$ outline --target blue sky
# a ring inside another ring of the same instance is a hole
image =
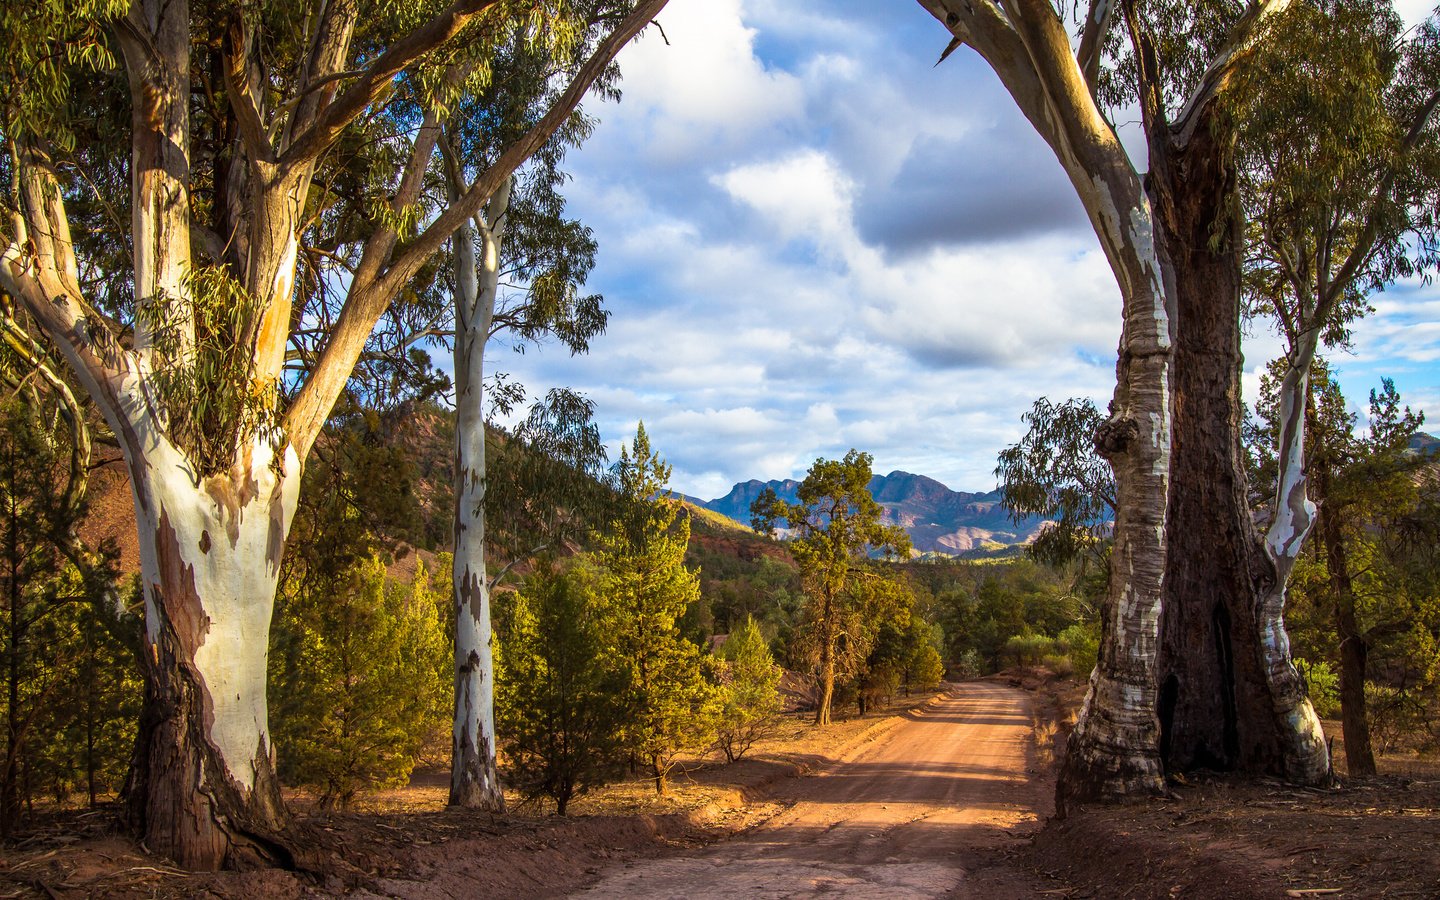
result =
[[[611,327],[582,358],[551,346],[516,355],[492,345],[489,368],[521,378],[535,394],[552,385],[570,385],[594,399],[603,435],[616,450],[643,418],[652,442],[673,465],[672,488],[705,498],[719,497],[739,479],[800,477],[817,457],[837,457],[853,447],[873,453],[878,473],[899,469],[929,475],[958,490],[990,490],[997,452],[1022,434],[1021,416],[1037,397],[1090,397],[1103,407],[1113,389],[1120,302],[1112,276],[1059,164],[1012,105],[990,69],[966,49],[933,66],[949,36],[917,3],[904,0],[672,0],[659,18],[669,46],[654,27],[621,54],[623,101],[586,106],[602,122],[590,142],[570,156],[569,211],[593,229],[601,249],[588,288],[606,295]],[[1381,376],[1392,377],[1410,405],[1440,412],[1440,290],[1406,283],[1374,298],[1375,314],[1355,327],[1354,353],[1333,358],[1351,400],[1362,401]],[[1253,396],[1259,372],[1280,346],[1260,325],[1246,344],[1247,391]],[[1411,22],[1427,11],[1426,0],[1397,4]],[[1134,147],[1134,125],[1121,128]]]

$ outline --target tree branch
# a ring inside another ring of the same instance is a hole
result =
[[[243,15],[237,14],[227,30],[223,74],[230,105],[234,112],[246,154],[252,159],[273,163],[275,156],[253,94],[250,88],[251,80],[249,76],[250,30],[245,23]]]
[[[315,159],[339,137],[346,127],[372,103],[391,89],[395,77],[416,59],[448,42],[475,18],[501,0],[459,0],[390,47],[367,68],[359,79],[315,115],[313,123],[298,122],[303,130],[293,138],[282,154],[279,163],[283,171]]]
[[[1093,0],[1085,24],[1077,54],[1077,61],[1092,95],[1094,95],[1099,77],[1100,64],[1105,43],[1113,23],[1115,6],[1118,0]]]
[[[1252,0],[1246,10],[1236,22],[1222,47],[1216,54],[1187,103],[1175,121],[1175,143],[1182,148],[1187,145],[1202,117],[1201,113],[1209,103],[1225,89],[1238,63],[1253,45],[1264,22],[1289,8],[1295,0]]]

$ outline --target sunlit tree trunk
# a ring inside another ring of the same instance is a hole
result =
[[[275,776],[266,705],[267,639],[284,543],[298,499],[300,463],[288,446],[279,458],[268,440],[257,439],[232,471],[200,479],[187,459],[162,436],[140,428],[127,436],[142,446],[124,446],[138,515],[142,582],[146,609],[145,700],[127,803],[151,850],[200,869],[247,861],[285,861],[290,855],[275,839],[288,823]]]
[[[461,227],[453,240],[456,264],[456,446],[454,559],[455,658],[454,691],[455,700],[450,805],[504,810],[504,800],[497,772],[494,703],[495,691],[489,589],[485,552],[485,501],[486,477],[483,360],[499,287],[499,269],[511,184],[508,180],[490,201],[485,220]],[[478,230],[481,251],[477,259],[475,240]]]
[[[1119,283],[1125,308],[1115,392],[1108,419],[1097,432],[1096,447],[1115,468],[1117,513],[1108,596],[1103,613],[1100,658],[1065,761],[1058,790],[1060,805],[1097,798],[1142,796],[1162,790],[1161,712],[1175,720],[1174,697],[1159,692],[1161,624],[1175,591],[1165,587],[1173,537],[1185,526],[1185,554],[1219,523],[1230,548],[1256,544],[1237,510],[1243,509],[1243,472],[1238,472],[1237,416],[1230,415],[1239,364],[1219,352],[1219,379],[1202,365],[1177,372],[1172,340],[1188,326],[1171,321],[1182,301],[1175,296],[1177,280],[1197,274],[1178,270],[1174,243],[1208,248],[1212,234],[1197,239],[1186,226],[1167,232],[1163,218],[1201,198],[1197,191],[1155,211],[1134,167],[1093,99],[1101,52],[1114,19],[1133,8],[1101,1],[1085,7],[1079,50],[1074,50],[1053,4],[1039,0],[919,0],[956,37],[951,47],[968,44],[986,59],[1069,174]],[[1184,147],[1203,131],[1235,62],[1263,19],[1285,8],[1289,0],[1261,0],[1248,5],[1173,124],[1165,114],[1167,100],[1149,66],[1155,55],[1137,44],[1139,94],[1153,153]],[[1192,506],[1172,482],[1174,428],[1180,428],[1181,447],[1220,462],[1226,477],[1203,488],[1215,495]],[[1218,621],[1182,612],[1169,620],[1222,657],[1228,638],[1210,634]],[[1218,394],[1190,393],[1182,410],[1175,381],[1191,374],[1216,381]],[[1271,699],[1255,653],[1246,661],[1261,704]],[[1255,587],[1246,583],[1231,602],[1255,605]],[[1243,583],[1252,574],[1244,563],[1219,577]],[[1260,716],[1271,746],[1276,745],[1275,713]],[[1226,307],[1222,333],[1233,331],[1237,307]],[[1196,295],[1213,288],[1202,279],[1185,287]],[[1207,677],[1231,684],[1227,657],[1224,674],[1212,670]],[[1251,627],[1243,641],[1254,649],[1259,642]],[[1228,703],[1223,694],[1209,698],[1217,710]],[[1226,636],[1248,626],[1222,623]],[[1169,522],[1172,510],[1184,515],[1184,525]],[[1214,431],[1207,441],[1192,439],[1207,427]],[[1135,41],[1144,37],[1127,17]],[[1161,190],[1184,182],[1167,183],[1158,172]]]
[[[223,235],[207,235],[191,221],[191,11],[186,0],[137,0],[114,28],[132,93],[131,167],[133,284],[137,313],[131,350],[83,291],[60,180],[64,168],[46,157],[43,142],[24,134],[12,147],[14,195],[0,250],[0,285],[23,305],[68,363],[107,420],[125,456],[134,489],[147,616],[144,661],[147,700],[127,800],[146,845],[190,868],[286,860],[283,806],[273,772],[265,706],[265,658],[279,564],[296,502],[301,468],[382,312],[463,223],[475,215],[514,171],[556,133],[623,46],[654,18],[666,0],[642,0],[614,19],[582,26],[605,29],[539,121],[502,149],[494,165],[402,244],[398,230],[381,222],[361,241],[345,300],[307,377],[282,415],[277,391],[291,334],[298,244],[316,166],[360,116],[382,115],[399,76],[432,50],[475,37],[467,27],[486,14],[499,26],[516,23],[496,0],[456,0],[406,32],[376,35],[391,42],[351,60],[350,44],[360,7],[350,2],[321,3],[308,11],[306,45],[282,78],[264,77],[257,20],[236,10],[207,13],[201,38],[223,62],[223,101],[215,102],[235,159],[211,170]],[[397,221],[412,211],[424,191],[439,127],[433,107],[424,112],[394,189],[367,195]],[[177,371],[192,376],[203,398],[219,392],[244,407],[244,424],[222,428],[175,396],[164,396],[160,373]],[[225,323],[197,335],[195,280],[203,275],[223,281],[227,293],[213,298]],[[238,347],[239,374],[184,369],[218,343],[224,353]],[[191,247],[208,248],[205,266],[191,259]],[[211,43],[217,21],[223,37]]]
[[[1156,651],[1166,548],[1165,531],[1170,461],[1170,324],[1151,208],[1138,176],[1115,133],[1095,103],[1087,76],[1111,13],[1099,10],[1076,59],[1064,26],[1048,0],[1007,0],[1003,3],[920,0],[960,41],[974,48],[990,64],[1027,118],[1051,147],[1070,178],[1117,279],[1123,304],[1116,388],[1108,417],[1096,437],[1097,449],[1110,461],[1116,476],[1117,508],[1108,595],[1103,610],[1100,656],[1068,750],[1059,788],[1061,802],[1158,793],[1162,788],[1156,709]]]
[[[821,619],[818,624],[819,630],[819,698],[816,712],[815,725],[831,725],[835,678],[835,646],[836,638],[835,620],[836,612],[832,595],[828,591],[823,602]]]

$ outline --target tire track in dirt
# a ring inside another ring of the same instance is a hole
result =
[[[598,900],[609,898],[793,898],[824,893],[856,898],[967,896],[994,898],[1031,896],[1039,886],[1026,875],[1004,868],[1004,850],[1035,827],[1045,806],[1041,789],[1026,773],[1034,752],[1028,694],[986,681],[957,685],[938,701],[906,714],[901,722],[827,771],[811,777],[790,779],[776,791],[776,798],[789,808],[740,836],[689,855],[643,861],[603,874],[600,882],[578,896]]]

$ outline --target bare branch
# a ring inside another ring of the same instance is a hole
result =
[[[1095,93],[1104,45],[1114,20],[1114,13],[1117,0],[1093,0],[1086,20],[1077,54],[1077,60],[1092,95]]]

